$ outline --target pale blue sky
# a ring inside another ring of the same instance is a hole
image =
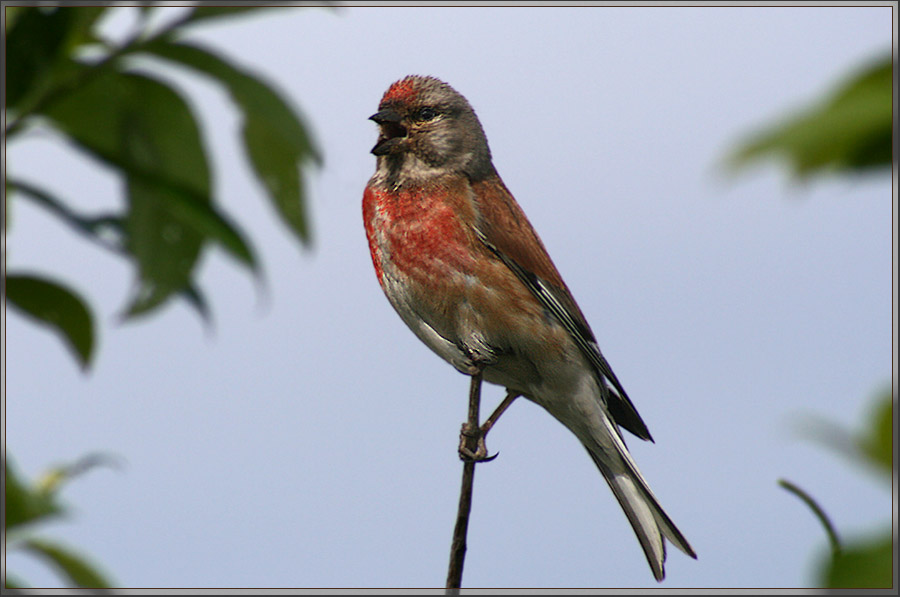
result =
[[[744,135],[813,99],[891,44],[891,8],[640,8],[397,8],[286,9],[197,29],[190,39],[204,41],[279,86],[305,113],[325,154],[325,168],[308,178],[315,250],[300,251],[270,210],[236,143],[237,116],[220,89],[203,80],[176,77],[197,108],[212,151],[218,198],[257,246],[269,285],[265,295],[217,249],[206,254],[200,271],[217,323],[210,335],[187,307],[176,303],[145,322],[117,323],[132,280],[127,265],[93,248],[28,203],[14,203],[8,268],[55,274],[81,291],[95,307],[101,326],[96,366],[83,376],[56,338],[10,313],[6,335],[6,445],[26,474],[36,476],[48,466],[95,450],[115,453],[127,462],[123,471],[98,470],[72,483],[63,493],[73,516],[44,530],[89,554],[127,587],[426,587],[443,585],[461,472],[456,450],[469,382],[420,344],[394,313],[377,285],[363,235],[360,199],[374,165],[375,125],[368,120],[388,84],[409,73],[439,76],[465,95],[481,117],[499,172],[534,224],[598,336],[601,347],[653,433],[657,444],[628,443],[660,501],[699,553],[696,562],[670,549],[665,587],[807,587],[826,538],[808,510],[775,483],[786,476],[817,497],[847,538],[891,521],[891,490],[801,435],[803,417],[822,416],[849,427],[861,425],[870,396],[892,380],[892,196],[888,177],[827,180],[792,186],[778,166],[764,166],[727,181],[716,166]],[[478,468],[464,587],[657,587],[627,521],[587,454],[567,431],[538,407],[520,400],[492,433],[487,445],[501,457]],[[7,166],[91,210],[119,206],[120,182],[42,135],[8,146]],[[11,554],[9,568],[36,585],[58,582],[42,564]],[[484,411],[503,398],[500,388],[487,387]],[[122,32],[125,14],[109,30]]]

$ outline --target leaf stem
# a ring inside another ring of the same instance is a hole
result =
[[[48,193],[27,182],[13,178],[7,178],[7,188],[21,193],[46,209],[57,216],[74,230],[96,244],[118,255],[126,255],[127,253],[120,243],[112,242],[98,235],[96,228],[104,224],[114,227],[121,227],[120,219],[116,216],[109,216],[94,218],[87,218],[77,214]]]
[[[788,480],[783,479],[779,479],[778,484],[801,499],[813,512],[823,526],[827,534],[832,552],[832,556],[837,556],[841,551],[842,547],[836,531],[831,521],[824,511],[814,499],[806,492]]]

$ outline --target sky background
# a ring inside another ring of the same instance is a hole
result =
[[[238,115],[221,89],[205,79],[172,75],[198,112],[212,156],[217,198],[254,244],[265,271],[265,291],[216,248],[204,254],[199,276],[214,312],[215,329],[208,333],[193,311],[177,301],[145,321],[119,322],[133,279],[129,265],[83,241],[35,206],[16,201],[7,245],[9,271],[35,271],[57,276],[89,299],[101,325],[95,368],[85,376],[55,336],[9,312],[6,330],[6,446],[24,475],[34,478],[51,466],[96,451],[115,453],[124,467],[91,471],[63,489],[72,516],[41,531],[84,551],[124,587],[443,587],[462,468],[457,453],[459,427],[466,415],[468,380],[422,345],[395,314],[376,283],[364,236],[360,205],[363,188],[374,170],[376,126],[368,119],[390,83],[410,73],[438,76],[469,98],[484,126],[498,171],[535,226],[598,337],[599,344],[648,425],[657,443],[627,442],[660,502],[699,553],[696,562],[671,547],[663,587],[810,587],[826,536],[807,508],[775,483],[783,476],[815,495],[848,540],[891,522],[891,488],[811,439],[805,430],[816,416],[855,430],[862,425],[872,396],[892,381],[892,198],[890,177],[825,179],[794,185],[778,165],[762,165],[732,179],[722,174],[721,160],[748,134],[805,105],[891,45],[892,8],[352,8],[283,9],[195,28],[188,38],[212,46],[277,86],[304,113],[324,154],[325,166],[308,177],[314,247],[302,251],[278,220],[245,163],[237,138]],[[657,587],[627,520],[578,440],[539,407],[520,399],[492,432],[487,444],[500,458],[478,467],[463,587]],[[7,167],[93,213],[121,206],[121,181],[44,133],[7,146]],[[60,583],[41,562],[13,553],[7,566],[36,587]],[[123,9],[105,27],[117,39],[128,31],[135,9]],[[502,388],[485,386],[482,409],[486,415],[503,396]]]

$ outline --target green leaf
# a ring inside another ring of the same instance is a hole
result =
[[[834,557],[827,560],[819,575],[823,586],[830,588],[892,588],[893,546],[890,530],[877,538],[861,540],[849,546]]]
[[[46,559],[74,585],[83,588],[110,588],[112,583],[92,564],[88,562],[84,556],[73,550],[43,539],[32,538],[23,542],[22,547]]]
[[[50,72],[64,50],[70,12],[57,9],[52,11],[35,7],[21,8],[7,37],[6,81],[7,85],[6,93],[7,105],[14,110],[27,95],[37,95],[47,79]]]
[[[6,275],[6,295],[9,303],[61,335],[66,344],[72,351],[83,368],[87,368],[90,364],[93,354],[95,336],[93,318],[84,301],[73,291],[53,281],[30,275]]]
[[[212,77],[224,85],[243,114],[242,133],[247,154],[257,176],[268,191],[279,215],[301,242],[309,242],[310,235],[305,208],[305,198],[300,169],[308,162],[321,164],[321,158],[300,118],[277,92],[257,78],[239,69],[212,52],[196,45],[162,40],[147,46],[146,50],[154,55],[183,65]]]
[[[5,461],[5,499],[6,512],[5,522],[7,531],[11,530],[25,524],[59,516],[65,511],[57,502],[54,494],[33,489],[19,477],[18,472],[8,456]]]
[[[301,155],[291,151],[290,145],[283,135],[261,120],[253,117],[245,123],[243,133],[246,150],[258,177],[268,190],[282,219],[301,242],[308,243],[311,239],[305,206],[306,200],[299,168]]]
[[[46,109],[45,114],[77,143],[101,158],[119,166],[126,165],[131,169],[148,177],[157,177],[169,184],[208,197],[210,175],[200,137],[199,129],[186,102],[171,88],[147,76],[106,70],[102,72],[96,71],[84,85]],[[83,66],[85,72],[93,69]]]
[[[874,464],[890,474],[893,467],[893,399],[892,389],[888,389],[879,398],[873,410],[869,429],[865,431],[859,441],[862,453]]]
[[[193,307],[204,323],[208,326],[212,326],[212,314],[204,294],[196,286],[192,285],[182,290],[181,295],[191,307]]]
[[[210,195],[210,175],[199,129],[187,103],[171,88],[147,76],[110,71],[98,74],[72,93],[52,104],[45,112],[75,143],[95,156],[122,171],[125,176],[129,207],[124,223],[127,240],[126,249],[135,257],[139,272],[139,287],[127,313],[134,315],[152,310],[189,285],[203,243],[208,238],[216,241],[234,257],[255,271],[256,261],[249,246],[234,226],[214,209]]]
[[[730,158],[731,168],[739,168],[762,158],[773,157],[785,160],[796,176],[803,177],[825,170],[858,172],[890,168],[892,157],[892,57],[887,56],[864,69],[842,85],[825,100],[772,128],[756,135],[740,147]]]
[[[135,258],[139,272],[139,287],[129,313],[149,311],[189,283],[204,238],[170,213],[169,204],[177,197],[188,194],[199,203],[209,203],[209,172],[196,124],[185,103],[169,88],[146,77],[109,72],[95,76],[85,85],[53,104],[46,112],[66,134],[88,151],[125,172],[129,210],[124,222],[127,239],[127,249]]]
[[[126,312],[129,317],[146,313],[158,307],[189,284],[200,253],[203,237],[172,216],[168,208],[177,195],[150,183],[131,177],[128,182],[130,209],[126,222],[129,240],[129,249],[136,259],[140,270],[139,286]]]
[[[16,111],[26,110],[40,98],[67,84],[69,80],[60,74],[71,69],[70,56],[76,47],[84,43],[94,41],[92,28],[106,10],[104,6],[90,7],[70,7],[53,9],[30,7],[18,10],[7,37],[7,106]]]

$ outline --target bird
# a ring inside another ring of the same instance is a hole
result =
[[[510,396],[520,395],[544,408],[578,438],[607,482],[633,528],[656,581],[665,579],[666,540],[695,560],[696,552],[660,505],[626,447],[622,429],[643,440],[653,441],[650,432],[599,348],[594,333],[529,220],[496,171],[484,129],[469,101],[446,82],[432,76],[410,75],[391,83],[370,119],[378,125],[378,138],[371,152],[376,158],[376,169],[364,189],[362,207],[365,232],[377,280],[397,314],[424,344],[462,373],[506,388]]]

